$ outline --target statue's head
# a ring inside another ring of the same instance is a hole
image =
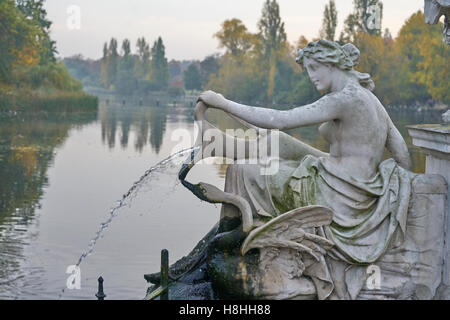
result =
[[[362,86],[373,91],[374,84],[369,75],[357,72],[354,68],[358,63],[360,55],[360,51],[352,44],[346,44],[342,46],[335,42],[326,40],[318,40],[320,41],[311,42],[304,48],[298,50],[298,55],[296,61],[306,69],[311,80],[319,91],[328,91],[336,77],[332,77],[336,73],[344,72],[351,76],[356,78]]]

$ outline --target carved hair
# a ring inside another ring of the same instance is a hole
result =
[[[322,64],[329,64],[344,71],[348,72],[351,74],[359,81],[360,85],[372,91],[375,87],[374,83],[371,79],[369,74],[365,73],[361,73],[353,69],[358,65],[360,55],[360,51],[357,47],[350,43],[340,46],[338,43],[326,40],[318,40],[320,41],[311,42],[304,48],[298,50],[297,63],[303,66],[303,62],[304,58],[311,58]]]

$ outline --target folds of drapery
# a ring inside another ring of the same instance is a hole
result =
[[[335,246],[326,257],[322,257],[319,262],[309,263],[304,275],[309,276],[315,284],[318,298],[325,299],[332,297],[342,298],[355,297],[360,289],[361,281],[352,281],[352,273],[341,268],[343,264],[348,266],[369,264],[375,261],[398,240],[402,240],[405,230],[410,194],[411,175],[392,159],[384,160],[379,166],[376,174],[368,180],[358,179],[329,164],[324,157],[307,155],[299,161],[289,160],[280,160],[280,171],[276,175],[268,176],[261,175],[257,165],[230,165],[227,172],[225,191],[240,195],[249,201],[257,223],[259,217],[276,216],[291,209],[311,205],[321,205],[331,208],[334,213],[332,225],[317,229],[317,234],[334,242]],[[233,206],[223,205],[222,216],[235,216],[239,214]],[[342,286],[343,281],[347,284]]]
[[[296,206],[302,206],[314,204],[321,205],[331,208],[334,212],[333,223],[324,229],[326,237],[334,242],[337,250],[353,263],[368,264],[375,262],[388,249],[392,242],[397,228],[401,229],[401,234],[405,234],[406,223],[411,187],[411,175],[391,158],[381,162],[375,175],[369,179],[363,180],[349,175],[323,158],[318,158],[308,155],[302,159],[301,163],[293,173],[288,185]]]

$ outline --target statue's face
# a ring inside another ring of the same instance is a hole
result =
[[[303,64],[306,69],[311,80],[314,85],[319,92],[326,92],[331,89],[332,79],[332,67],[318,62],[314,59],[304,58]]]

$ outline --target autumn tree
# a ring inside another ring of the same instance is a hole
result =
[[[397,38],[393,40],[388,29],[382,37],[363,32],[356,34],[354,42],[361,52],[360,60],[357,69],[370,74],[376,84],[375,93],[384,104],[409,104],[424,103],[430,99],[449,103],[450,84],[450,74],[448,66],[450,50],[441,41],[440,25],[430,26],[425,23],[423,13],[419,11],[408,19],[400,30]]]
[[[277,72],[277,65],[279,61],[279,53],[286,45],[287,36],[284,27],[284,22],[282,22],[280,15],[280,9],[276,0],[266,0],[263,7],[262,16],[258,22],[259,36],[261,37],[263,48],[263,53],[266,60],[266,65],[268,66],[267,75],[267,101],[271,106],[275,88],[275,79]]]
[[[20,65],[25,66],[36,65],[39,61],[39,44],[36,35],[41,32],[34,23],[30,23],[30,20],[25,19],[23,14],[15,5],[13,0],[0,1],[0,53],[0,82],[10,83],[13,81],[12,77],[12,73],[15,67]]]
[[[228,45],[226,53],[220,60],[220,66],[217,72],[211,74],[205,88],[215,90],[230,98],[243,102],[264,105],[289,105],[306,103],[319,96],[309,80],[307,74],[301,72],[301,68],[295,63],[296,48],[291,47],[286,40],[286,34],[284,28],[284,24],[281,20],[279,7],[276,1],[265,1],[261,18],[258,24],[258,34],[246,37],[252,39],[252,47],[237,52],[241,53],[234,57]],[[225,43],[240,43],[248,31],[245,26],[235,23],[239,28],[234,28],[235,32],[226,33],[232,38]],[[225,34],[222,29],[232,24],[222,24],[221,34]],[[303,37],[301,48],[307,44],[307,40]]]
[[[241,20],[237,19],[223,21],[221,30],[214,35],[219,41],[219,48],[225,48],[227,54],[237,57],[245,53],[252,47],[254,35],[248,32],[246,27]]]
[[[25,18],[34,24],[39,30],[36,34],[36,39],[39,45],[39,49],[38,50],[40,59],[39,60],[40,64],[52,63],[56,62],[55,54],[57,53],[56,46],[56,42],[50,39],[50,28],[52,24],[48,19],[46,10],[44,8],[44,0],[16,0],[17,8],[21,11]]]
[[[397,75],[393,78],[400,100],[411,103],[416,100],[423,101],[431,97],[432,98],[446,103],[450,103],[450,70],[448,62],[450,61],[450,49],[443,44],[441,36],[442,24],[432,25],[427,25],[424,20],[424,14],[420,11],[411,16],[402,27],[395,42],[395,49],[400,61]]]
[[[305,47],[306,47],[309,42],[307,38],[303,35],[301,35],[295,44],[295,49],[301,49]]]
[[[51,23],[48,19],[43,0],[2,0],[0,6],[0,89],[6,86],[14,90],[24,88],[33,90],[42,88],[66,91],[79,91],[82,87],[80,83],[71,77],[64,65],[55,59],[56,48],[55,43],[50,37],[50,29]]]
[[[449,64],[450,60],[450,50],[448,46],[443,43],[441,37],[437,38],[437,34],[425,40],[420,47],[420,52],[423,57],[423,61],[418,65],[419,72],[415,76],[418,82],[425,85],[433,100],[442,102],[450,106],[450,68]]]
[[[394,74],[396,66],[393,62],[397,58],[393,55],[392,48],[388,46],[382,37],[364,32],[362,32],[355,35],[354,44],[357,46],[361,53],[358,66],[356,68],[358,71],[370,74],[375,84],[375,88],[374,92],[384,104],[388,104],[395,100],[395,95],[390,78],[396,76]]]
[[[378,28],[372,29],[375,21],[368,21],[368,12],[374,12],[369,6],[377,6],[382,9],[380,1],[366,0],[354,0],[355,10],[347,19],[345,25],[347,38],[341,36],[340,42],[352,41],[360,50],[359,66],[354,67],[359,71],[370,74],[376,85],[374,92],[384,105],[395,104],[422,104],[431,100],[449,103],[450,86],[449,47],[444,45],[441,40],[442,24],[431,26],[425,24],[423,12],[416,13],[409,18],[399,32],[398,37],[394,39],[387,28],[381,35],[381,21],[378,21]],[[231,49],[220,59],[218,71],[210,76],[206,88],[215,90],[234,100],[252,104],[284,106],[303,105],[318,99],[319,94],[312,84],[306,72],[301,72],[301,68],[295,62],[296,49],[305,47],[309,40],[302,36],[297,42],[295,47],[291,47],[285,39],[284,27],[279,16],[279,8],[275,1],[267,0],[264,5],[263,15],[258,25],[260,29],[253,46],[244,53],[238,54],[239,58],[230,59]],[[230,39],[229,43],[239,43],[237,39]],[[242,32],[248,30],[241,27]],[[231,37],[238,36],[235,32]]]
[[[233,59],[223,57],[220,62],[220,67],[216,74],[211,74],[205,89],[211,89],[221,93],[228,98],[245,103],[261,103],[266,100],[266,78],[265,69],[261,67],[258,59],[249,55],[245,55],[242,59],[239,64]]]

